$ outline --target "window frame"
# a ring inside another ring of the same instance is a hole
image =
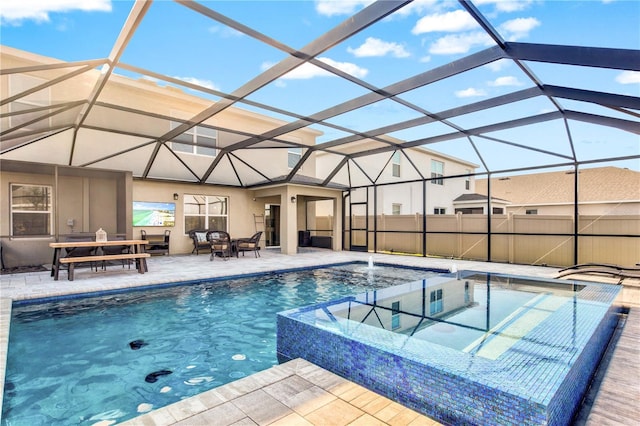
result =
[[[183,225],[184,235],[188,235],[188,232],[193,229],[209,229],[210,218],[224,218],[225,229],[217,229],[221,231],[229,232],[229,211],[230,197],[221,195],[193,194],[189,194],[185,193],[183,196]],[[202,198],[202,204],[204,207],[204,213],[189,213],[187,207],[187,202],[197,198]],[[225,214],[217,214],[209,211],[213,199],[225,199]],[[187,229],[188,217],[193,217],[204,218],[204,226],[201,228],[191,228]]]
[[[433,212],[433,214],[438,215],[445,215],[446,213],[446,208],[440,207],[434,207]]]
[[[444,179],[443,181],[445,163],[439,160],[431,159],[431,184],[444,185]],[[437,165],[441,165],[441,170],[437,170]]]
[[[391,214],[394,215],[401,215],[402,207],[402,203],[392,203],[391,208]]]
[[[401,155],[400,151],[395,151],[393,155],[392,156],[392,176],[395,177],[401,177]]]
[[[191,141],[190,143],[173,140],[170,141],[171,148],[174,152],[214,158],[218,155],[218,130],[200,126],[194,126],[180,135],[184,137],[186,135],[190,137]],[[215,140],[214,147],[206,146],[198,143],[199,139]],[[170,130],[173,130],[185,122],[170,120]],[[206,135],[204,128],[208,132],[214,132],[216,136]],[[191,148],[188,150],[185,148],[187,147]],[[212,152],[207,152],[207,150],[211,150]],[[197,130],[202,129],[200,132]],[[181,149],[180,147],[186,147]],[[204,152],[200,152],[201,149]]]
[[[435,315],[444,312],[443,299],[443,289],[436,289],[430,292],[430,315]]]
[[[391,318],[391,329],[394,330],[401,328],[400,304],[400,301],[393,301],[392,303]]]
[[[53,235],[53,230],[54,226],[53,221],[53,185],[29,184],[11,183],[9,190],[9,201],[10,205],[9,210],[10,230],[10,234],[12,238],[16,237],[21,238],[36,238],[49,237]],[[14,187],[27,187],[46,188],[47,198],[46,204],[49,207],[45,210],[34,210],[14,209],[14,207],[17,203],[14,202]],[[16,234],[14,228],[15,223],[14,214],[37,214],[41,215],[44,214],[48,215],[47,226],[48,229],[45,232],[36,234]]]

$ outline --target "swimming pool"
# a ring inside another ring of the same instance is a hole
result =
[[[459,275],[439,276],[278,313],[278,356],[281,361],[302,358],[448,424],[512,424],[563,425],[570,424],[617,323],[617,309],[612,302],[620,290],[618,286],[539,279],[463,271]]]
[[[2,425],[27,425],[114,424],[276,365],[276,313],[282,310],[328,300],[366,290],[382,288],[436,274],[425,270],[376,266],[374,274],[362,263],[317,269],[173,286],[167,288],[52,301],[45,303],[17,303],[13,306],[2,418]]]

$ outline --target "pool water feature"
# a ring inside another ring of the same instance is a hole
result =
[[[617,323],[617,307],[612,303],[620,290],[618,286],[539,279],[462,271],[457,271],[447,276],[439,276],[278,313],[278,355],[281,362],[296,358],[302,358],[447,424],[570,425]]]
[[[364,262],[326,268],[181,285],[158,289],[52,301],[47,303],[15,303],[12,312],[2,418],[2,425],[25,425],[114,424],[268,368],[276,364],[276,312],[367,290],[381,288],[436,274],[425,270],[377,266],[371,271]]]

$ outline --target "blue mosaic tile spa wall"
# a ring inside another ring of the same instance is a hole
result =
[[[568,302],[495,360],[487,359],[414,338],[340,318],[331,318],[331,307],[348,299],[283,312],[278,315],[278,356],[280,362],[302,358],[447,424],[565,425],[570,424],[617,323],[617,309],[611,305],[620,288],[613,286],[587,286],[574,299],[574,303]],[[323,315],[331,321],[318,321]]]

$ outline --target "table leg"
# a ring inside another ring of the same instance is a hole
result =
[[[52,263],[52,267],[51,274],[54,278],[54,280],[58,280],[59,276],[60,262],[59,263],[60,255],[60,248],[55,248],[54,251]]]
[[[141,273],[148,272],[148,268],[146,260],[146,258],[140,258],[136,259],[136,265],[138,269],[139,273]],[[134,253],[138,254],[139,253],[143,253],[145,252],[144,247],[143,245],[134,245]]]

